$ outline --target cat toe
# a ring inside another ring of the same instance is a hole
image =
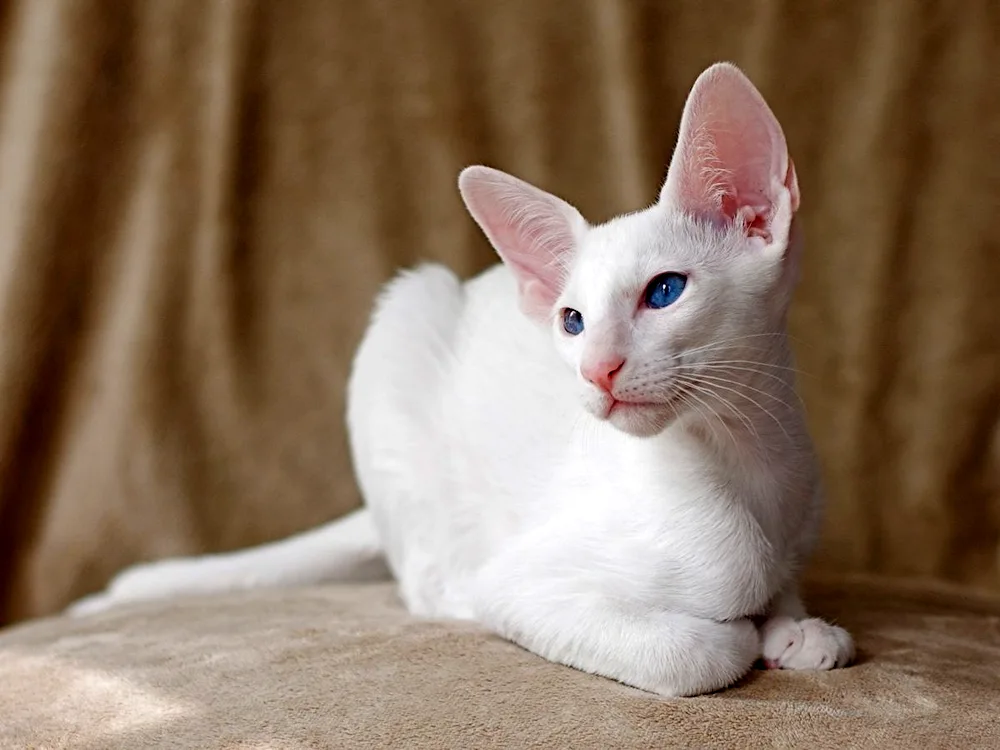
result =
[[[800,624],[790,617],[775,617],[765,623],[761,630],[763,660],[768,669],[779,669],[784,667],[786,662],[800,649],[803,639],[803,633]]]
[[[831,625],[819,619],[813,618],[796,622],[790,618],[776,618],[772,623],[765,624],[763,649],[765,663],[768,667],[793,670],[826,670],[847,666],[853,659],[855,654],[852,637],[842,628]]]

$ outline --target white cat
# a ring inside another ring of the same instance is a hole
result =
[[[718,63],[699,76],[685,106],[677,148],[657,204],[599,225],[589,225],[570,204],[504,173],[480,166],[464,169],[458,183],[467,207],[504,261],[464,284],[443,267],[431,265],[404,274],[386,287],[357,355],[349,387],[348,421],[355,466],[367,507],[316,530],[252,550],[141,565],[118,576],[106,591],[74,605],[76,615],[128,601],[259,587],[384,577],[386,560],[408,609],[418,616],[472,619],[543,657],[666,696],[692,695],[725,687],[741,677],[761,655],[772,668],[825,669],[848,664],[855,652],[848,632],[806,615],[797,592],[796,579],[816,537],[822,509],[817,464],[796,394],[785,319],[797,275],[799,246],[793,220],[800,198],[781,127],[756,89],[736,67]]]

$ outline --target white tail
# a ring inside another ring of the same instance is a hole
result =
[[[215,594],[249,589],[299,586],[325,582],[388,580],[391,576],[382,553],[381,546],[369,512],[362,508],[342,518],[286,539],[239,551],[189,558],[163,560],[130,568],[116,578],[104,592],[78,601],[68,611],[75,616],[103,610],[117,604],[181,596]]]

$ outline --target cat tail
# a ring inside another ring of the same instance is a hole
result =
[[[168,559],[140,565],[124,570],[103,592],[81,599],[68,609],[68,613],[75,616],[101,611],[123,603],[187,596],[202,596],[254,589],[302,586],[330,582],[355,582],[391,579],[391,574],[383,554],[381,543],[369,510],[362,508],[334,521],[281,540],[238,551],[187,558]]]

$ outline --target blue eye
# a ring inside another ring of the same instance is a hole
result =
[[[578,311],[570,308],[565,308],[562,312],[562,320],[563,328],[568,335],[575,336],[584,331],[584,323],[582,314]]]
[[[687,278],[683,274],[675,273],[665,273],[654,277],[645,290],[644,297],[645,304],[651,309],[661,309],[673,304],[681,295],[686,285]]]

